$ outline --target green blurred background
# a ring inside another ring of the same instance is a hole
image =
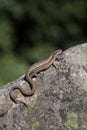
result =
[[[87,41],[87,0],[74,0],[76,1],[68,0],[64,1],[64,0],[59,1],[57,0],[0,0],[0,86],[4,85],[5,83],[10,82],[14,80],[24,74],[29,66],[30,65],[35,62],[41,59],[48,57],[51,52],[55,50],[60,48],[60,49],[64,50],[77,44],[79,44],[83,43]]]

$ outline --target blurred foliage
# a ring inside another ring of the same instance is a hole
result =
[[[60,48],[64,50],[74,45],[82,43],[87,41],[87,18],[86,14],[87,10],[87,1],[85,0],[77,0],[73,1],[69,0],[64,1],[64,0],[59,1],[57,0],[43,0],[45,1],[37,0],[0,0],[0,73],[0,86],[5,83],[12,81],[14,79],[18,78],[18,77],[26,72],[28,66],[34,62],[47,57],[53,50]]]
[[[12,55],[4,55],[1,57],[0,68],[3,68],[1,69],[0,70],[1,74],[0,79],[0,83],[3,84],[5,83],[3,82],[8,82],[8,79],[9,81],[14,80],[14,77],[16,77],[21,74],[21,76],[24,69],[25,71],[26,65],[22,62],[24,61],[22,61],[19,59],[18,59]],[[15,76],[12,76],[13,75]]]

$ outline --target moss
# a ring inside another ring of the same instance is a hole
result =
[[[36,117],[33,117],[32,120],[32,125],[36,127],[38,127],[40,124]]]
[[[64,125],[65,125],[65,127],[69,130],[76,130],[78,127],[78,117],[77,113],[74,112],[70,113],[70,111],[67,115],[67,119]]]

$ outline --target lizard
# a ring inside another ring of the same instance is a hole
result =
[[[31,91],[28,91],[28,92],[24,90],[24,89],[19,86],[14,86],[10,89],[9,94],[10,97],[13,102],[17,103],[22,102],[23,104],[23,102],[18,100],[13,96],[12,91],[16,89],[17,89],[25,96],[31,96],[35,93],[36,87],[34,81],[32,79],[34,76],[37,77],[39,72],[43,71],[50,67],[52,64],[55,68],[56,67],[55,64],[55,60],[56,56],[62,53],[62,50],[60,49],[55,51],[47,58],[48,59],[38,62],[34,63],[28,70],[25,75],[26,81],[30,84],[31,88]]]

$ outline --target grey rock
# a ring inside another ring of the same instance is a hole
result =
[[[85,43],[80,45],[72,47],[65,51],[55,59],[57,69],[52,66],[48,68],[48,69],[44,71],[39,73],[37,78],[33,79],[36,85],[36,89],[37,88],[34,95],[32,96],[25,97],[21,94],[19,90],[14,90],[13,95],[19,100],[21,100],[27,104],[27,108],[23,103],[17,104],[16,104],[12,101],[11,100],[9,96],[9,89],[15,85],[19,85],[28,92],[30,89],[29,84],[26,82],[25,75],[22,76],[18,79],[17,80],[7,84],[1,89],[0,90],[0,130],[87,130],[87,43]]]

